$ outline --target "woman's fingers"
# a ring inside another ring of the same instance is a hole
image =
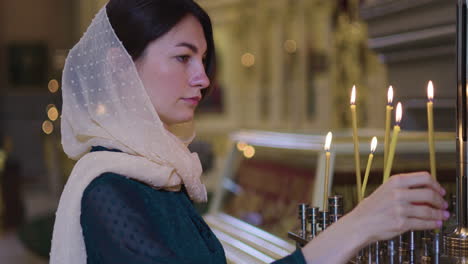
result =
[[[439,193],[441,195],[445,195],[445,191],[440,185],[437,181],[433,180],[431,175],[426,172],[413,172],[415,173],[410,173],[394,175],[390,179],[394,185],[398,188],[402,188],[406,189],[410,188],[423,187],[423,186],[428,187]]]
[[[395,190],[396,199],[403,202],[407,202],[413,204],[423,204],[430,205],[435,208],[440,209],[447,209],[448,205],[446,201],[442,197],[440,194],[433,190],[428,188],[423,188],[419,189],[411,189]]]
[[[441,227],[442,225],[442,221],[438,220],[423,220],[416,218],[409,218],[406,222],[404,230],[401,232],[405,232],[409,230],[424,230],[437,229]]]
[[[423,220],[436,220],[434,221],[442,220],[446,220],[448,219],[450,215],[448,211],[440,210],[432,208],[428,206],[420,205],[410,205],[412,206],[407,206],[404,213],[406,217],[411,218],[415,218]]]

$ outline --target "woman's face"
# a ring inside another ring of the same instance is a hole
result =
[[[206,54],[207,46],[203,29],[199,22],[195,17],[188,15],[183,19],[167,33],[154,41],[149,43],[141,57],[135,61],[138,73],[149,96],[153,105],[161,120],[166,126],[189,121],[193,119],[195,109],[201,99],[201,90],[206,88],[211,84],[205,72],[204,63],[204,59]]]

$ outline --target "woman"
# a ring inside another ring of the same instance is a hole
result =
[[[192,122],[195,108],[209,90],[214,74],[214,48],[210,18],[193,0],[110,0],[106,7],[99,12],[80,41],[70,52],[64,68],[63,85],[62,144],[68,156],[78,161],[64,189],[56,215],[50,263],[225,263],[226,259],[221,245],[204,221],[193,208],[192,202],[203,202],[207,199],[205,187],[200,181],[201,165],[197,155],[188,151],[187,146],[194,137]],[[344,263],[362,247],[371,242],[390,238],[410,229],[419,230],[440,227],[443,219],[447,219],[446,204],[442,198],[444,191],[426,172],[393,177],[350,213],[333,225],[305,247],[275,263]]]

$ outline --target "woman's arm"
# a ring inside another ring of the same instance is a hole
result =
[[[402,174],[391,177],[389,181],[381,186],[371,195],[360,203],[355,209],[331,226],[305,246],[302,250],[307,263],[325,263],[330,264],[345,263],[349,260],[363,247],[372,242],[389,239],[409,230],[420,230],[435,229],[442,226],[442,220],[448,219],[449,215],[447,211],[448,204],[442,198],[446,191],[426,172],[416,172],[418,173]]]

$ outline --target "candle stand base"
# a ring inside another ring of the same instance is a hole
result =
[[[457,228],[455,231],[446,233],[442,230],[438,231],[410,231],[395,238],[387,241],[380,241],[364,248],[347,263],[366,264],[417,264],[421,263],[434,264],[468,264],[468,228]],[[324,231],[342,216],[342,209],[343,205],[340,196],[330,196],[328,212],[319,212],[319,208],[310,207],[304,204],[299,205],[299,220],[300,224],[298,230],[288,233],[288,237],[296,243],[297,248],[301,248],[316,237],[319,233]]]
[[[449,234],[444,237],[444,245],[445,253],[450,256],[467,258],[468,260],[468,229],[464,228],[457,228],[454,232]],[[464,263],[468,263],[468,261],[466,262],[462,262]]]

